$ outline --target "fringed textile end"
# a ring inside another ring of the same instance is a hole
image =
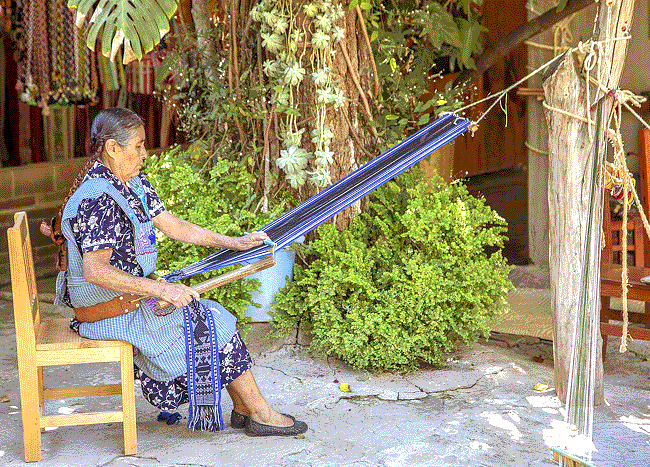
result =
[[[225,426],[223,418],[220,415],[216,406],[200,406],[194,406],[189,414],[188,429],[195,431],[197,430],[215,432],[224,430]]]

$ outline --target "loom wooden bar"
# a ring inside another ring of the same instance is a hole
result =
[[[43,395],[45,399],[60,399],[76,397],[111,395],[117,395],[121,394],[121,385],[117,384],[112,385],[92,386],[79,386],[55,388],[44,388]]]
[[[226,284],[276,265],[273,255],[269,255],[256,262],[234,270],[193,286],[192,288],[201,294],[219,287]],[[171,305],[165,301],[160,301],[156,304],[158,308],[163,308]]]
[[[564,467],[595,467],[593,464],[585,460],[580,459],[556,447],[552,448],[553,456],[554,460]]]
[[[518,87],[515,93],[519,96],[531,96],[544,98],[544,90],[541,88]]]
[[[47,427],[52,427],[71,426],[97,424],[120,422],[123,422],[123,414],[119,411],[106,411],[108,412],[88,413],[69,415],[45,416],[41,418],[40,426],[44,428]]]

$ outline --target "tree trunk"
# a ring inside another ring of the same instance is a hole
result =
[[[336,182],[361,165],[362,156],[367,155],[375,128],[368,124],[372,119],[372,110],[376,108],[372,91],[376,81],[373,72],[374,56],[364,31],[366,27],[358,7],[352,9],[344,8],[344,15],[334,23],[345,30],[345,38],[332,45],[331,69],[338,86],[346,98],[346,103],[336,110],[333,105],[328,105],[324,121],[334,135],[329,146],[334,155],[330,168],[331,182]],[[229,73],[233,76],[230,84],[236,96],[239,89],[252,88],[270,84],[269,78],[261,72],[264,60],[275,60],[277,56],[258,45],[261,41],[259,23],[250,20],[248,12],[257,2],[240,2],[237,15],[233,10],[233,3],[221,1],[221,9],[230,13],[227,25],[230,39],[230,64]],[[303,13],[303,3],[294,0],[291,5],[295,20],[306,33],[304,41],[299,44],[297,55],[301,65],[305,70],[305,77],[296,93],[293,107],[299,110],[298,127],[304,130],[301,147],[313,153],[316,145],[310,141],[316,124],[316,90],[311,75],[317,68],[311,56],[312,48],[311,43],[312,19]],[[283,143],[277,136],[282,134],[286,115],[276,111],[274,106],[264,103],[266,115],[263,120],[240,117],[241,127],[239,134],[244,153],[250,153],[250,147],[263,148],[255,164],[254,172],[260,174],[278,174],[276,163]],[[359,209],[358,203],[336,215],[336,225],[344,228]],[[319,189],[309,182],[294,192],[299,200],[305,200],[316,193]],[[274,184],[268,191],[270,196],[277,191],[291,189],[280,171]],[[233,67],[234,62],[238,64],[238,70]],[[314,169],[311,161],[308,170]],[[244,70],[250,71],[244,78]],[[241,82],[236,82],[242,74]]]
[[[346,38],[341,42],[336,52],[343,52],[344,48],[346,53],[336,53],[334,60],[334,72],[341,77],[341,87],[348,100],[346,105],[340,109],[328,111],[328,123],[334,134],[331,148],[335,155],[331,170],[332,182],[336,182],[360,166],[363,153],[364,146],[368,138],[362,135],[369,133],[364,129],[364,124],[368,124],[371,116],[364,110],[366,106],[364,102],[372,101],[373,69],[371,65],[374,61],[372,52],[365,40],[362,31],[366,27],[359,12],[355,10],[347,10],[344,19],[346,33]],[[346,227],[354,215],[359,212],[359,204],[356,203],[336,216],[336,223],[339,228]],[[365,122],[359,120],[359,114],[365,115]],[[345,56],[349,57],[349,65]]]
[[[562,401],[566,401],[576,319],[578,312],[584,252],[587,244],[586,227],[590,206],[590,185],[592,181],[601,187],[602,180],[592,180],[591,170],[594,154],[594,144],[599,144],[601,159],[605,146],[605,132],[610,119],[613,102],[612,97],[602,100],[602,127],[591,143],[587,122],[551,109],[545,111],[549,135],[549,261],[554,329],[554,344],[555,384],[557,395]],[[590,91],[591,102],[587,105],[585,79],[577,73],[572,55],[566,55],[543,81],[546,101],[550,107],[558,108],[587,119],[587,107],[603,96],[603,91],[591,86]],[[605,1],[600,2],[593,40],[603,41],[608,37],[615,38],[627,35],[630,29],[634,0],[617,0],[610,8]],[[600,309],[600,247],[602,232],[602,189],[597,189],[593,215],[591,273],[596,276],[588,281],[588,308],[593,318],[598,320]],[[617,89],[626,54],[627,40],[617,40],[604,44],[601,66],[594,68],[592,75],[601,81],[606,89]],[[595,390],[594,401],[601,404],[604,400],[602,360],[598,351],[596,361]],[[599,349],[603,343],[597,327],[595,343]],[[593,108],[591,118],[595,120]]]
[[[215,54],[215,44],[205,36],[212,27],[210,16],[211,16],[209,6],[207,0],[192,0],[191,13],[197,35],[197,47],[202,50],[205,58],[208,63]]]

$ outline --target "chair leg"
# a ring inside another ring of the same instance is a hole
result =
[[[44,416],[44,393],[43,395],[44,388],[43,371],[43,367],[38,366],[38,382],[39,404],[39,412],[40,416]],[[40,428],[40,432],[43,433],[45,432],[45,428]]]
[[[123,420],[124,442],[124,450],[126,455],[132,455],[136,453],[137,449],[137,438],[135,408],[134,381],[133,360],[133,349],[131,345],[125,343],[121,349],[121,383]]]
[[[41,454],[40,409],[39,400],[39,372],[32,362],[28,362],[32,365],[19,365],[19,377],[21,397],[21,406],[23,426],[23,434],[25,453],[25,461],[30,462],[41,461]]]

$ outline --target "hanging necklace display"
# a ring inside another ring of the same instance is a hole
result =
[[[41,0],[30,2],[30,10],[33,46],[33,59],[30,70],[30,74],[33,78],[36,89],[37,95],[35,96],[37,104],[45,108],[47,107],[47,102],[50,91],[50,67],[48,49],[47,22],[47,10],[46,1]]]
[[[67,0],[62,0],[63,11],[65,12],[63,19],[63,35],[67,45],[64,49],[65,59],[64,57],[65,77],[64,84],[68,92],[75,98],[78,94],[77,78],[78,74],[76,60],[76,52],[78,49],[78,37],[76,28],[74,24],[74,17],[72,11],[67,6]]]
[[[49,115],[49,105],[87,104],[96,100],[96,91],[99,81],[94,52],[85,46],[84,30],[88,27],[88,19],[80,30],[75,26],[73,12],[67,7],[67,0],[31,0],[20,5],[23,12],[25,34],[23,52],[19,57],[19,74],[17,86],[22,101],[43,107],[43,115]]]

